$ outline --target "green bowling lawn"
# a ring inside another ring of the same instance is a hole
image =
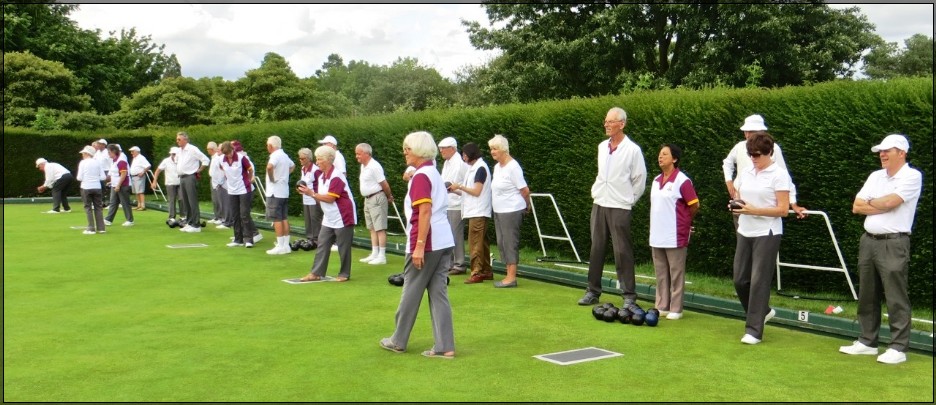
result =
[[[458,275],[449,290],[454,313],[457,356],[454,360],[424,358],[418,354],[433,345],[427,304],[423,306],[406,354],[396,354],[380,349],[378,341],[392,332],[400,289],[387,284],[387,275],[401,271],[402,256],[389,256],[387,265],[371,266],[356,262],[368,252],[356,249],[350,282],[291,285],[281,280],[305,275],[313,259],[312,251],[272,257],[264,253],[273,245],[269,231],[255,249],[224,247],[230,233],[210,227],[194,235],[165,227],[165,213],[151,210],[136,213],[135,227],[112,226],[102,235],[82,235],[83,213],[40,214],[48,205],[4,205],[4,401],[44,402],[75,401],[129,402],[406,401],[601,401],[716,401],[933,402],[933,356],[911,353],[906,363],[894,366],[876,363],[873,356],[846,356],[836,350],[848,340],[768,324],[763,342],[755,347],[741,344],[742,320],[690,312],[680,321],[663,321],[655,328],[597,322],[591,317],[590,308],[574,305],[582,290],[523,279],[517,289],[495,290],[490,284],[464,285]],[[620,357],[566,366],[541,361],[532,356],[592,346],[622,353]],[[167,244],[205,243],[207,248],[169,249]]]

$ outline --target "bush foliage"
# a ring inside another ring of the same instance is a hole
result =
[[[799,193],[800,205],[827,213],[849,271],[855,276],[858,240],[863,230],[863,217],[851,213],[852,200],[869,174],[880,167],[877,156],[869,149],[889,133],[907,134],[911,144],[909,163],[922,171],[925,182],[912,235],[913,254],[910,272],[911,294],[916,305],[932,305],[932,187],[933,113],[933,78],[880,81],[836,81],[808,87],[790,87],[772,90],[752,89],[671,90],[530,104],[401,113],[343,119],[320,119],[226,126],[195,126],[186,128],[193,143],[203,149],[206,142],[239,139],[258,167],[266,164],[265,138],[274,133],[284,139],[284,150],[298,163],[296,153],[300,147],[312,147],[326,134],[334,134],[349,164],[349,175],[356,195],[359,165],[354,162],[354,145],[363,141],[371,144],[397,197],[407,188],[400,176],[405,166],[400,150],[403,137],[411,131],[428,130],[438,139],[453,135],[461,145],[475,141],[487,152],[487,140],[499,133],[509,139],[511,153],[522,166],[532,192],[553,194],[580,253],[586,261],[589,243],[590,188],[596,172],[596,145],[605,138],[602,122],[609,107],[620,106],[628,112],[627,134],[642,148],[651,178],[659,174],[656,159],[661,143],[676,143],[685,150],[681,167],[691,178],[702,201],[687,262],[688,271],[730,277],[735,240],[731,218],[725,207],[728,198],[720,164],[733,145],[744,138],[738,129],[746,115],[761,114],[781,147]],[[159,162],[173,144],[176,128],[152,132],[125,131],[118,134],[72,134],[40,135],[32,130],[13,130],[6,139],[4,196],[34,195],[37,174],[21,175],[40,153],[52,161],[60,157],[48,151],[61,151],[66,161],[77,162],[79,147],[101,136],[141,143],[149,136],[158,156],[145,152],[152,162]],[[839,265],[822,219],[815,216],[802,221],[787,220],[781,254],[782,262],[832,266]],[[843,275],[798,269],[783,270],[784,288],[847,292]],[[633,237],[637,262],[651,262],[648,240],[649,194],[645,194],[634,208]],[[523,223],[523,244],[539,247],[532,216]],[[540,220],[544,234],[559,235],[563,232],[557,221]],[[301,204],[299,195],[292,195],[289,214],[300,215]],[[556,241],[547,242],[547,250],[569,252],[567,247]],[[207,180],[201,182],[203,200],[208,198]],[[545,217],[550,209],[546,204],[536,206]]]

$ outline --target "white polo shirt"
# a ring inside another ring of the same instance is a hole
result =
[[[904,202],[890,211],[874,215],[867,215],[864,222],[864,229],[871,234],[896,233],[902,232],[910,233],[914,219],[916,208],[922,187],[922,174],[916,169],[905,163],[893,177],[888,176],[886,169],[881,169],[871,173],[856,197],[865,200],[882,197],[891,194],[897,194]]]
[[[101,183],[106,177],[106,173],[100,165],[100,163],[95,157],[90,159],[82,159],[78,167],[76,179],[80,182],[80,188],[87,190],[101,190]]]
[[[129,170],[130,176],[138,176],[143,174],[151,165],[147,158],[141,154],[139,154],[133,158]]]
[[[461,183],[464,179],[469,167],[462,159],[460,154],[456,151],[449,159],[445,160],[443,166],[441,174],[443,182],[457,183]],[[448,210],[461,210],[462,202],[462,196],[457,193],[449,192],[448,197],[449,201]]]
[[[210,157],[209,172],[211,187],[213,190],[219,186],[224,187],[225,179],[225,175],[224,171],[220,167],[221,162],[224,158],[224,155],[216,153]]]
[[[386,180],[384,171],[381,164],[375,159],[371,158],[366,165],[362,164],[360,169],[359,180],[359,186],[360,194],[366,198],[383,190],[380,183]]]
[[[526,209],[526,202],[520,192],[521,189],[528,187],[523,175],[523,171],[516,159],[512,159],[502,167],[499,162],[494,164],[494,170],[491,183],[491,201],[492,208],[495,213],[505,213],[514,212]]]
[[[107,149],[106,148],[101,150],[96,150],[94,155],[94,159],[98,161],[104,171],[107,172],[109,171],[112,160],[109,156]]]
[[[235,196],[244,195],[252,192],[253,186],[251,179],[253,175],[253,166],[249,159],[243,154],[234,153],[230,162],[223,156],[219,163],[218,171],[221,171],[225,189],[227,190],[228,195]]]
[[[610,149],[610,138],[598,144],[598,170],[595,182],[591,189],[591,194],[595,204],[607,208],[631,209],[645,191],[647,173],[644,158],[640,147],[625,135],[624,139],[612,153]]]
[[[744,140],[735,145],[723,161],[723,172],[725,181],[732,181],[734,175],[735,165],[740,177],[740,173],[752,167],[753,163],[747,153],[746,140]],[[776,164],[781,168],[789,173],[789,170],[786,164],[779,144],[774,143],[773,153],[770,157],[772,162]],[[796,187],[790,179],[790,203],[794,205],[797,201]],[[736,190],[740,187],[738,183],[739,179],[735,179],[733,183]]]
[[[340,151],[336,149],[335,158],[333,162],[333,165],[338,172],[344,176],[348,175],[347,174],[347,167],[345,158]]]
[[[446,190],[440,174],[435,167],[434,161],[427,161],[419,166],[408,184],[408,189],[404,204],[407,227],[406,231],[407,237],[406,253],[411,254],[418,241],[419,216],[416,212],[415,207],[422,204],[431,204],[431,214],[429,220],[429,230],[424,247],[426,252],[435,251],[455,246],[454,239],[446,212],[448,207]]]
[[[698,197],[691,181],[682,171],[676,169],[664,182],[662,173],[651,182],[650,209],[649,246],[659,248],[679,248],[686,247],[689,243],[691,224],[692,218],[690,213],[689,206],[700,203]]]
[[[44,187],[51,188],[55,182],[59,180],[63,176],[70,173],[70,171],[60,164],[53,162],[46,162],[44,168],[44,172],[45,176]]]
[[[316,164],[312,163],[308,169],[304,166],[300,168],[300,180],[304,181],[309,189],[318,191],[316,187],[319,177],[321,176],[322,172]],[[317,200],[309,195],[302,194],[303,205],[317,205]]]
[[[462,191],[462,217],[466,219],[469,218],[486,217],[490,219],[492,210],[491,205],[491,175],[487,164],[482,158],[478,158],[467,170],[464,179],[460,182],[464,187],[473,188],[477,182],[482,183],[482,192],[476,197],[471,195],[466,192]]]
[[[790,187],[789,175],[785,170],[779,167],[775,162],[770,165],[756,174],[754,166],[739,174],[739,179],[742,180],[739,195],[742,200],[753,207],[777,207],[776,191],[789,191]],[[776,217],[749,215],[740,215],[737,232],[746,237],[756,237],[782,234],[782,217]]]
[[[270,154],[268,164],[273,165],[273,173],[275,178],[275,182],[270,180],[269,173],[266,174],[266,185],[265,189],[267,197],[284,198],[288,198],[289,190],[289,180],[290,168],[294,167],[294,163],[282,149],[277,149]]]
[[[180,185],[180,179],[178,175],[177,166],[177,162],[170,157],[166,157],[157,168],[165,173],[165,177],[164,184],[168,186]]]

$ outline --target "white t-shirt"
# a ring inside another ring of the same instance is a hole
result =
[[[333,162],[333,165],[338,172],[344,176],[348,175],[347,174],[347,167],[345,158],[340,151],[336,149],[335,158]]]
[[[220,186],[224,187],[225,179],[225,172],[221,169],[220,164],[225,155],[216,153],[210,157],[209,171],[210,181],[212,189],[216,188]]]
[[[740,173],[741,187],[738,191],[741,200],[754,207],[777,207],[776,191],[790,191],[790,183],[788,173],[773,162],[771,165],[757,173],[754,166],[745,171]],[[781,235],[783,231],[781,217],[760,216],[752,215],[740,215],[738,228],[737,232],[746,237],[756,237],[772,235]]]
[[[289,179],[290,169],[294,167],[294,163],[282,149],[278,149],[271,153],[268,164],[273,165],[273,173],[275,178],[275,182],[270,180],[269,173],[266,174],[266,185],[265,189],[267,197],[288,198],[289,190]]]
[[[365,198],[375,193],[382,191],[380,183],[386,180],[384,171],[381,164],[375,159],[371,158],[366,165],[361,165],[359,180],[360,184],[359,185],[360,194]]]
[[[735,145],[723,161],[723,173],[726,182],[731,181],[734,174],[734,170],[736,165],[739,174],[753,166],[753,162],[747,153],[746,140],[743,140]],[[786,164],[779,144],[774,143],[773,153],[770,157],[772,162],[778,165],[778,167],[790,173]],[[790,184],[790,203],[793,204],[797,202],[796,195],[796,188],[791,179]],[[735,190],[740,187],[738,180],[740,179],[735,179],[734,184]]]
[[[129,170],[130,176],[138,176],[143,174],[147,170],[152,166],[146,157],[141,154],[139,154],[132,159]]]
[[[45,179],[44,184],[47,188],[51,188],[54,184],[57,181],[66,174],[70,173],[70,171],[60,164],[53,162],[47,162],[44,167]]]
[[[865,200],[882,197],[891,194],[897,194],[904,202],[890,211],[875,215],[867,215],[864,222],[864,228],[867,232],[875,234],[904,232],[910,234],[922,185],[922,174],[916,169],[905,163],[892,178],[888,176],[886,169],[881,169],[871,173],[856,197]]]
[[[526,209],[526,202],[519,190],[528,187],[524,178],[522,169],[516,159],[512,159],[503,166],[499,163],[495,163],[494,168],[491,185],[492,197],[492,208],[495,213],[505,213],[514,212]]]
[[[165,172],[165,177],[164,184],[167,186],[180,185],[180,180],[177,169],[177,162],[170,157],[167,157],[162,161],[158,167],[158,170]]]

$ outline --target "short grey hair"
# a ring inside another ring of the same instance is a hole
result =
[[[412,154],[420,158],[434,160],[438,153],[438,148],[431,134],[425,131],[418,131],[409,134],[403,139],[403,148],[409,148]]]
[[[620,120],[626,122],[627,120],[627,114],[625,110],[619,107],[614,107],[609,110],[609,113],[614,113],[618,120]]]
[[[281,149],[282,145],[282,141],[280,137],[276,135],[271,135],[267,140],[267,145],[270,145],[277,149]]]
[[[218,147],[217,143],[213,141],[209,141],[207,145],[207,149],[217,149]]]
[[[372,155],[372,148],[369,144],[365,143],[360,143],[356,146],[355,150],[359,149],[363,152],[369,155]]]
[[[181,131],[176,134],[177,137],[181,137],[186,140],[190,139],[189,138],[189,136],[186,131]]]
[[[489,140],[488,143],[489,148],[503,151],[509,154],[509,143],[505,136],[499,134],[495,134],[494,137]]]
[[[298,151],[298,155],[300,158],[303,157],[313,160],[313,152],[308,148],[302,148]]]
[[[316,158],[322,158],[330,162],[334,162],[336,155],[336,150],[328,145],[322,145],[317,148],[314,153]]]

